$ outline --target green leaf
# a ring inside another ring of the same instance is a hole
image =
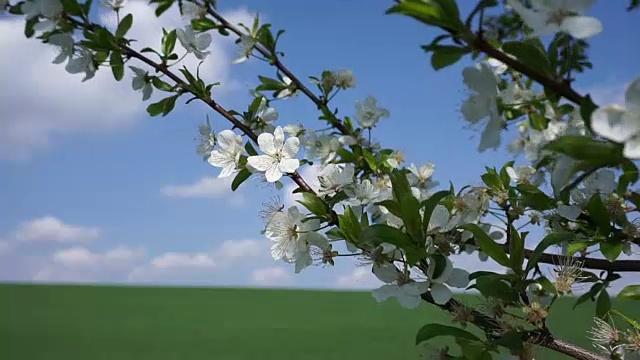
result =
[[[586,210],[588,211],[590,218],[597,227],[597,234],[601,236],[609,236],[611,229],[611,221],[609,216],[609,212],[605,206],[600,195],[601,194],[594,194],[589,201],[586,206]]]
[[[621,241],[609,240],[600,243],[600,250],[607,260],[614,262],[620,255],[622,251],[623,247]]]
[[[123,79],[124,75],[124,64],[121,53],[117,51],[112,51],[110,57],[110,66],[114,77],[116,81],[119,81]]]
[[[167,92],[173,92],[173,88],[169,83],[165,82],[159,78],[154,76],[155,77],[151,77],[151,82],[154,87],[159,90]]]
[[[250,156],[258,156],[258,153],[250,142],[247,142],[245,145],[245,149]]]
[[[454,13],[452,13],[450,8],[444,7],[442,6],[441,1],[427,0],[404,0],[386,11],[386,14],[400,14],[408,16],[428,25],[450,28],[454,30],[461,30],[464,26],[459,18],[456,18]]]
[[[128,31],[129,31],[131,27],[133,22],[133,18],[132,14],[128,14],[121,20],[119,24],[115,33],[115,36],[120,38],[125,36]]]
[[[595,296],[600,292],[604,285],[603,283],[595,283],[590,289],[590,290],[579,297],[573,307],[575,311],[576,307],[588,300],[595,300]]]
[[[445,46],[439,46],[437,49],[433,50],[433,53],[431,57],[431,64],[434,70],[439,70],[446,67],[454,64],[457,62],[465,55],[469,52],[470,49],[456,46],[447,45]]]
[[[408,248],[414,246],[414,245],[410,236],[401,230],[384,224],[373,224],[363,230],[362,236],[365,240],[372,241],[376,246],[382,243],[389,243],[395,245],[400,248]]]
[[[518,274],[522,272],[522,266],[524,262],[524,253],[526,232],[521,235],[515,227],[511,224],[510,234],[511,232],[510,257],[511,269]]]
[[[585,126],[590,129],[591,127],[591,115],[598,107],[593,101],[590,95],[588,93],[580,105],[580,113],[582,118],[585,123]]]
[[[601,166],[610,165],[614,166],[620,163],[624,160],[622,153],[622,145],[609,142],[605,142],[597,140],[591,137],[572,135],[564,135],[544,146],[543,149],[564,154],[576,160],[581,160],[593,166]]]
[[[314,194],[307,192],[302,193],[302,197],[303,196],[302,200],[298,200],[296,201],[306,207],[309,211],[315,215],[323,216],[327,214],[327,210],[324,202]]]
[[[173,30],[165,33],[162,39],[161,43],[162,49],[162,53],[166,56],[168,56],[174,51],[177,38],[177,33],[175,29]]]
[[[214,21],[208,18],[204,17],[205,18],[200,18],[194,19],[191,21],[191,25],[194,30],[198,32],[205,32],[218,27]]]
[[[61,0],[60,2],[62,3],[64,11],[65,12],[69,15],[82,17],[83,15],[83,9],[81,5],[76,1],[78,0]]]
[[[536,112],[531,112],[528,116],[531,127],[536,130],[541,131],[545,130],[547,127],[548,120],[542,115]]]
[[[456,327],[440,324],[435,323],[431,323],[423,326],[418,332],[416,339],[416,343],[417,345],[430,340],[437,337],[446,336],[451,336],[468,340],[473,341],[481,342],[480,338],[473,334],[465,330]]]
[[[502,346],[508,349],[516,351],[520,351],[524,350],[524,344],[522,340],[518,331],[516,330],[509,330],[503,335],[495,340],[494,343],[497,345]]]
[[[499,275],[487,275],[477,278],[475,281],[476,288],[480,291],[483,296],[489,298],[489,297],[499,299],[511,303],[518,301],[518,294],[516,290]]]
[[[600,318],[604,318],[608,313],[611,309],[611,301],[608,292],[604,289],[603,289],[598,297],[596,305],[596,316]]]
[[[502,180],[496,169],[492,168],[486,167],[487,172],[481,176],[484,183],[492,190],[496,191],[503,190],[504,188]]]
[[[530,184],[519,184],[515,186],[521,196],[521,200],[522,204],[535,210],[540,211],[544,211],[552,209],[556,207],[555,201],[550,197],[534,185]]]
[[[347,206],[344,211],[344,214],[338,216],[339,226],[348,241],[354,244],[359,244],[363,236],[363,231],[359,221],[357,217],[350,206]]]
[[[619,178],[617,190],[618,194],[623,194],[627,192],[629,186],[635,184],[639,179],[639,174],[637,166],[633,162],[628,159],[624,159],[621,164],[621,168],[623,172]]]
[[[234,191],[245,181],[250,177],[252,173],[250,171],[245,168],[245,169],[240,170],[232,182],[231,187],[232,191]]]
[[[423,223],[423,229],[426,231],[430,222],[433,211],[440,201],[451,194],[451,192],[447,190],[443,190],[436,193],[432,195],[427,199],[423,201],[420,205],[424,209],[423,220],[422,225]]]
[[[500,245],[490,238],[488,234],[477,225],[475,224],[466,224],[458,228],[467,230],[473,233],[477,243],[482,251],[502,266],[509,267],[510,263],[509,259],[506,254],[501,245]]]
[[[503,44],[502,48],[505,52],[515,56],[518,60],[527,65],[540,71],[548,74],[553,73],[552,67],[543,48],[537,39],[531,39],[523,41],[511,41]]]
[[[526,266],[525,273],[527,273],[534,268],[541,255],[543,254],[548,247],[558,244],[562,242],[571,240],[571,239],[575,238],[575,234],[570,232],[560,232],[556,233],[552,233],[544,237],[540,242],[535,248],[530,256]]]
[[[147,107],[147,111],[149,115],[153,117],[162,114],[162,116],[166,116],[170,112],[172,111],[175,106],[176,101],[180,94],[172,96],[163,99],[155,103],[151,104]]]
[[[413,239],[415,243],[422,244],[426,239],[422,229],[422,219],[419,212],[420,206],[419,202],[413,195],[405,173],[401,171],[395,171],[389,176],[392,184],[392,190],[394,197],[398,203],[401,211],[403,223],[409,234]]]
[[[617,298],[621,299],[636,300],[640,300],[640,285],[629,285],[622,289],[618,295],[617,294]]]
[[[613,309],[609,312],[620,317],[625,320],[628,324],[634,327],[635,329],[640,330],[640,323],[630,318],[618,311],[614,309]]]

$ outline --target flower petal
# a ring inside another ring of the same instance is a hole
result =
[[[452,297],[452,293],[450,289],[445,285],[436,283],[432,285],[431,291],[431,295],[433,298],[435,303],[442,305],[447,303]]]
[[[252,167],[258,171],[266,171],[271,168],[276,167],[277,169],[277,160],[272,157],[268,155],[259,155],[257,156],[249,156],[247,159],[248,164]]]
[[[281,178],[283,174],[280,170],[278,165],[275,161],[270,168],[266,169],[265,174],[266,180],[269,182],[275,182],[281,179]]]
[[[586,39],[592,37],[598,33],[602,32],[603,28],[602,24],[597,18],[588,16],[571,16],[563,20],[561,26],[561,30],[569,34],[575,38],[580,39]]]
[[[639,115],[640,117],[640,77],[638,77],[629,85],[625,93],[625,104],[628,111]]]
[[[274,130],[273,137],[274,135],[274,146],[277,151],[281,151],[283,149],[284,145],[285,138],[283,128],[279,126]]]
[[[283,153],[284,157],[291,158],[295,158],[300,148],[300,142],[299,138],[295,137],[289,137],[285,142],[282,151],[282,155]]]
[[[263,133],[259,135],[257,140],[259,147],[265,154],[270,155],[274,155],[277,153],[277,149],[275,145],[275,138],[273,134],[267,133]]]
[[[298,159],[282,159],[279,164],[279,166],[278,171],[284,173],[292,173],[296,171],[299,168],[300,164]]]
[[[389,285],[384,285],[377,289],[372,290],[372,296],[379,302],[383,302],[387,300],[388,298],[397,296],[399,292],[399,288],[397,285],[391,284],[387,284]]]
[[[417,296],[402,294],[398,296],[397,297],[398,303],[399,303],[401,307],[408,309],[413,309],[417,308],[420,304],[422,300],[420,296]]]
[[[374,263],[372,270],[373,274],[381,281],[385,283],[391,283],[398,280],[399,275],[398,271],[394,265],[390,263],[386,263],[380,264]]]
[[[449,279],[445,282],[449,285],[456,288],[466,288],[469,283],[469,274],[465,269],[454,268]]]
[[[312,265],[312,260],[311,256],[308,251],[302,251],[297,253],[296,257],[295,266],[295,272],[296,274],[300,273],[303,269],[311,265]]]
[[[237,145],[242,144],[241,138],[231,130],[222,130],[218,135],[217,139],[219,146],[223,149],[227,149],[233,147]]]

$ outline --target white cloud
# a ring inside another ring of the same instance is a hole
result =
[[[132,282],[189,282],[195,279],[201,278],[217,270],[217,264],[210,254],[203,252],[191,253],[167,252],[151,259],[147,264],[136,267],[130,271],[127,277],[127,281]]]
[[[13,247],[9,242],[0,240],[0,256],[10,253],[13,249]]]
[[[145,250],[141,248],[134,248],[126,246],[119,246],[102,252],[90,250],[84,247],[75,246],[56,251],[51,256],[31,258],[26,256],[23,260],[25,265],[29,268],[30,280],[38,282],[117,282],[125,279],[128,272],[145,258]]]
[[[67,249],[56,251],[52,257],[54,262],[68,268],[108,267],[110,268],[121,267],[126,267],[145,257],[145,250],[138,248],[136,249],[124,246],[114,248],[103,253],[93,252],[83,247],[76,246]]]
[[[202,268],[207,269],[217,267],[210,255],[203,253],[188,254],[184,253],[169,252],[151,260],[151,266],[158,269],[171,269],[194,268]]]
[[[251,275],[253,283],[259,286],[274,287],[280,287],[289,285],[291,282],[291,275],[282,267],[277,266],[275,267],[263,268],[254,270]]]
[[[235,265],[241,263],[249,263],[261,259],[271,258],[267,239],[263,240],[246,239],[244,240],[226,240],[213,251],[213,256],[219,264],[227,266]]]
[[[3,112],[0,122],[0,158],[11,159],[29,159],[35,151],[47,148],[56,136],[63,133],[92,132],[126,128],[140,118],[146,117],[146,104],[141,102],[141,94],[131,91],[131,79],[128,74],[122,82],[116,82],[108,69],[101,69],[93,79],[82,84],[82,75],[69,75],[64,69],[64,65],[56,65],[51,63],[56,53],[54,48],[35,39],[26,39],[23,33],[24,21],[16,16],[8,20],[0,20],[0,78],[4,80],[0,91],[0,108]],[[152,6],[140,1],[130,1],[120,14],[133,13],[134,22],[129,35],[138,40],[133,46],[138,49],[146,46],[159,47],[162,27],[169,29],[183,26],[176,6],[159,19],[154,16]],[[231,39],[215,36],[210,48],[211,54],[201,68],[202,78],[208,81],[221,81],[224,87],[217,87],[217,96],[234,88],[228,77],[231,61],[236,49],[232,50]],[[228,14],[229,20],[250,23],[251,15],[244,8]],[[185,59],[184,64],[192,70],[198,62],[192,55]],[[108,24],[113,13],[108,13],[100,18]],[[130,65],[140,65],[135,61]]]
[[[336,286],[340,288],[355,289],[372,289],[380,287],[383,283],[378,280],[372,273],[370,267],[362,266],[356,266],[350,273],[343,275],[338,276],[336,282]]]
[[[221,197],[232,193],[231,187],[232,177],[221,178],[213,177],[203,177],[194,183],[183,185],[168,185],[161,188],[161,192],[168,197],[187,198],[199,198],[197,197],[212,198]]]
[[[100,235],[100,229],[96,227],[89,227],[66,224],[57,218],[52,216],[47,216],[21,223],[15,231],[13,235],[16,240],[25,242],[34,241],[74,242],[84,242],[97,239]]]

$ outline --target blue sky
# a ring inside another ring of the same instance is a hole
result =
[[[67,75],[62,66],[49,64],[55,55],[44,45],[21,39],[22,24],[2,17],[0,47],[0,78],[10,83],[0,90],[0,172],[0,242],[0,280],[147,282],[229,285],[275,285],[305,287],[371,287],[375,285],[365,271],[354,271],[353,262],[345,261],[334,268],[311,268],[293,277],[293,268],[269,259],[268,241],[259,234],[262,224],[257,214],[263,201],[278,192],[264,189],[258,182],[247,183],[239,193],[230,194],[223,183],[211,179],[209,186],[192,187],[205,177],[216,177],[217,171],[196,154],[197,127],[208,113],[217,132],[229,126],[202,105],[181,105],[167,118],[148,118],[139,94],[131,91],[129,75],[121,85],[114,82],[107,69],[86,84],[80,84],[81,76]],[[256,10],[276,29],[286,29],[280,43],[286,65],[302,78],[330,69],[346,68],[354,71],[358,87],[340,94],[334,102],[342,114],[354,114],[354,101],[373,94],[392,116],[381,121],[373,136],[385,146],[404,151],[408,163],[435,163],[437,180],[445,184],[450,180],[458,186],[478,182],[485,166],[499,166],[512,157],[504,151],[477,153],[479,131],[466,129],[459,108],[466,95],[460,69],[471,64],[468,60],[435,73],[419,45],[429,42],[438,33],[406,17],[383,15],[392,1],[329,0],[321,2],[281,1],[275,2],[245,1],[246,7],[234,8],[220,1],[222,11],[246,22]],[[638,62],[640,33],[631,31],[638,14],[624,12],[625,1],[613,5],[600,0],[590,12],[604,23],[604,32],[592,39],[591,59],[595,70],[580,77],[577,87],[606,103],[621,100],[625,85],[640,73]],[[212,80],[225,84],[216,94],[222,106],[241,111],[250,100],[248,89],[257,84],[257,74],[273,76],[276,72],[254,60],[237,65],[228,64],[237,51],[230,41],[215,37],[210,59],[204,64]],[[276,103],[281,125],[300,122],[321,128],[314,105],[304,96]],[[141,16],[134,18],[134,31],[152,38],[159,30]],[[128,6],[134,12],[144,10],[144,4],[132,0]],[[463,14],[475,2],[461,0]],[[192,196],[174,196],[176,192],[192,189]],[[460,259],[458,265],[477,264],[469,259]],[[175,18],[161,24],[177,24]]]

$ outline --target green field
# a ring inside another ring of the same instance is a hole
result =
[[[417,349],[414,345],[415,332],[426,322],[447,322],[449,318],[431,306],[425,305],[414,311],[400,308],[394,300],[378,305],[368,292],[350,292],[242,289],[79,286],[0,285],[0,359],[5,360],[135,360],[227,360],[270,359],[339,360],[364,359],[368,360],[417,359]],[[565,338],[586,346],[585,331],[590,327],[593,310],[590,304],[580,307],[578,311],[571,311],[572,301],[562,301],[549,318],[550,327]],[[619,307],[631,315],[640,316],[640,308],[630,303],[618,303]],[[558,356],[545,354],[543,359],[563,359]]]

